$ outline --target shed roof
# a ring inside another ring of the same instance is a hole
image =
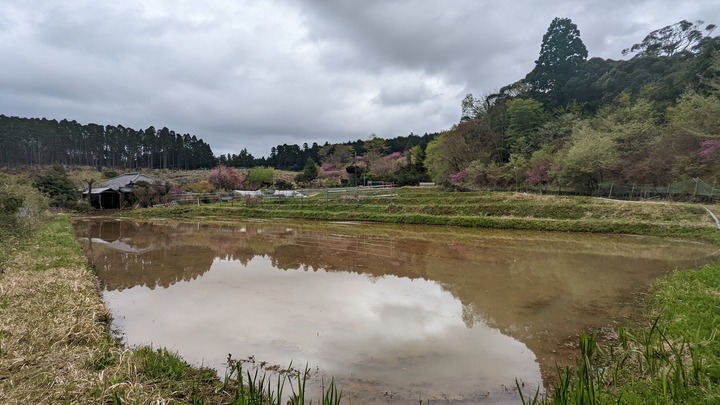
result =
[[[116,193],[118,192],[114,189],[109,187],[101,187],[99,188],[93,188],[91,192],[92,195],[101,194],[107,191],[116,192]],[[85,195],[88,194],[88,190],[84,190],[82,193]]]
[[[131,187],[139,182],[146,182],[152,184],[157,183],[158,180],[140,173],[128,173],[107,180],[105,183],[105,187],[112,188],[118,190]]]

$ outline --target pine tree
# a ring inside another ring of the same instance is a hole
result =
[[[563,87],[576,72],[578,68],[587,58],[588,52],[580,37],[580,33],[576,25],[568,18],[554,18],[543,38],[539,57],[533,70],[526,76],[525,81],[531,88],[531,93],[534,98],[549,107],[555,107],[562,106],[571,100],[564,100]]]

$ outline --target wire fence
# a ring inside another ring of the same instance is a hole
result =
[[[199,205],[209,203],[227,203],[233,205],[239,202],[248,205],[254,205],[272,201],[279,201],[291,199],[302,199],[312,197],[326,201],[339,200],[360,200],[370,198],[376,198],[393,197],[397,195],[397,187],[393,184],[383,184],[381,185],[331,188],[313,189],[278,190],[266,190],[248,191],[238,190],[226,192],[210,193],[186,193],[173,195],[168,203],[162,205],[166,206],[182,204],[194,204]]]
[[[283,201],[310,198],[316,200],[321,199],[327,202],[339,200],[361,200],[371,198],[390,198],[398,195],[398,189],[393,183],[369,186],[283,190],[268,190],[246,191],[238,190],[226,192],[206,193],[185,193],[172,196],[166,205],[220,203],[226,203],[232,205],[240,203],[247,205],[261,205],[267,203],[279,203]],[[720,188],[716,183],[710,184],[698,178],[688,180],[665,185],[631,185],[612,182],[601,183],[590,193],[550,186],[540,187],[500,188],[487,189],[483,191],[517,191],[544,194],[563,194],[586,195],[615,199],[634,200],[657,200],[688,201],[710,203],[720,202]],[[435,186],[431,182],[426,185]]]
[[[720,190],[715,182],[710,184],[698,178],[688,180],[669,184],[665,186],[649,185],[625,185],[613,182],[599,184],[597,191],[597,195],[609,198],[624,199],[658,199],[712,202],[716,201],[720,196]]]

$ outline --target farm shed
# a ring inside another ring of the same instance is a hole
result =
[[[134,199],[133,189],[138,183],[156,184],[158,180],[140,173],[128,173],[107,180],[101,187],[84,190],[82,195],[86,198],[90,193],[90,202],[93,207],[99,209],[119,209],[131,203]]]
[[[82,195],[87,199],[88,191],[90,195],[89,200],[92,206],[99,209],[116,209],[121,207],[121,202],[122,196],[120,192],[108,187],[102,187],[98,188],[94,188],[90,190],[85,190]]]

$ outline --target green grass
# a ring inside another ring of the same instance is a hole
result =
[[[662,319],[666,319],[665,328],[668,337],[673,340],[685,340],[693,344],[694,352],[702,361],[708,377],[715,385],[720,385],[720,265],[712,265],[697,271],[676,272],[672,277],[660,281],[655,288],[656,305],[661,308]]]
[[[142,366],[142,372],[152,379],[167,379],[176,381],[180,381],[187,378],[190,374],[191,368],[186,362],[182,360],[178,354],[169,351],[165,348],[154,349],[151,347],[142,347],[136,351]]]

